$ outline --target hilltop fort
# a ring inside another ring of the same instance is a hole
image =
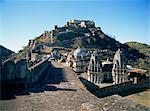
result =
[[[118,95],[126,95],[149,88],[149,74],[148,70],[134,67],[139,63],[139,59],[145,60],[149,60],[149,57],[147,53],[140,53],[137,49],[130,47],[126,44],[123,44],[115,40],[115,38],[109,36],[104,33],[100,27],[96,27],[95,22],[88,20],[69,20],[64,26],[60,27],[55,25],[53,30],[49,31],[45,31],[38,37],[29,41],[28,45],[24,49],[19,51],[19,53],[5,59],[0,64],[1,68],[0,75],[1,73],[2,90],[2,94],[1,99],[11,99],[17,97],[13,101],[17,103],[18,101],[22,104],[17,104],[17,107],[13,107],[18,111],[23,110],[54,110],[52,111],[60,110],[64,111],[71,110],[75,111],[79,110],[84,111],[91,111],[124,110],[126,111],[131,110],[135,111],[138,110],[149,110],[149,108],[131,101],[125,99]],[[22,94],[22,96],[18,98],[18,94]],[[1,103],[5,106],[4,102]]]

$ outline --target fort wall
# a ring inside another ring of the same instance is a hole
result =
[[[1,72],[2,72],[1,76],[1,80],[7,82],[20,83],[27,84],[31,84],[36,83],[39,78],[42,74],[44,70],[48,67],[50,63],[48,62],[48,58],[47,58],[45,59],[44,59],[36,64],[30,67],[28,67],[28,64],[26,59],[22,59],[16,62],[14,62],[14,61],[10,59],[6,61],[2,64],[2,68]]]
[[[149,77],[146,78],[141,80],[136,83],[138,84],[135,84],[131,81],[126,82],[118,84],[116,84],[109,86],[100,88],[100,87],[94,84],[89,81],[85,80],[87,79],[80,78],[80,79],[85,86],[86,86],[89,91],[90,91],[98,97],[104,97],[116,94],[127,95],[125,94],[131,93],[135,91],[142,90],[150,88],[149,79]]]
[[[129,92],[131,92],[142,89],[146,89],[150,88],[149,83],[149,78],[145,78],[147,79],[144,79],[140,81],[136,84],[132,84],[134,83],[131,81],[126,82],[114,85],[101,88],[99,88],[99,89],[94,91],[98,97],[102,97],[111,95],[116,94],[123,94],[123,95]]]

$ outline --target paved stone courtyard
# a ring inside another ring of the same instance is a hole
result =
[[[51,69],[50,67],[50,71],[51,73],[46,81],[46,84],[43,85],[39,87],[33,88],[30,90],[34,90],[28,94],[30,95],[24,95],[16,96],[16,99],[10,100],[1,101],[2,109],[2,110],[6,110],[29,111],[79,111],[82,103],[91,101],[97,98],[88,92],[84,87],[80,81],[77,76],[72,70],[65,67],[61,64],[54,62],[51,63],[55,66]]]
[[[86,89],[80,81],[77,74],[76,74],[70,69],[66,67],[62,64],[54,62],[52,62],[53,67],[51,67],[45,72],[47,76],[45,76],[45,82],[41,81],[35,86],[31,88],[27,91],[30,93],[17,95],[15,99],[7,100],[0,101],[1,105],[1,110],[4,111],[80,111],[82,108],[82,111],[112,111],[110,110],[117,111],[139,111],[137,110],[144,111],[148,111],[148,109],[147,109],[142,106],[135,104],[131,102],[128,103],[127,101],[123,102],[123,100],[120,96],[119,100],[117,96],[108,97],[100,99],[93,95],[89,92]]]

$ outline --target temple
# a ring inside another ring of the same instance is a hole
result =
[[[127,68],[125,63],[125,59],[123,54],[121,50],[119,49],[118,49],[115,54],[114,56],[113,63],[112,73],[113,79],[113,84],[117,84],[122,83],[126,81],[128,81]]]
[[[94,52],[91,56],[88,68],[88,80],[92,82],[93,83],[99,84],[99,83],[103,82],[104,78],[102,72],[101,62],[99,56],[97,52]]]
[[[86,54],[86,51],[78,47],[73,53],[74,54],[69,54],[66,61],[66,65],[70,67],[72,67],[72,68],[75,72],[80,73],[86,72],[89,62],[89,56],[87,52]]]

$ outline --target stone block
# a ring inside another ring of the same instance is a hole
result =
[[[17,60],[16,67],[16,78],[19,79],[25,79],[28,72],[27,62],[26,59],[22,59],[18,61]]]
[[[3,63],[3,69],[2,78],[5,80],[10,80],[15,79],[15,64],[13,60],[10,59],[6,61]]]

